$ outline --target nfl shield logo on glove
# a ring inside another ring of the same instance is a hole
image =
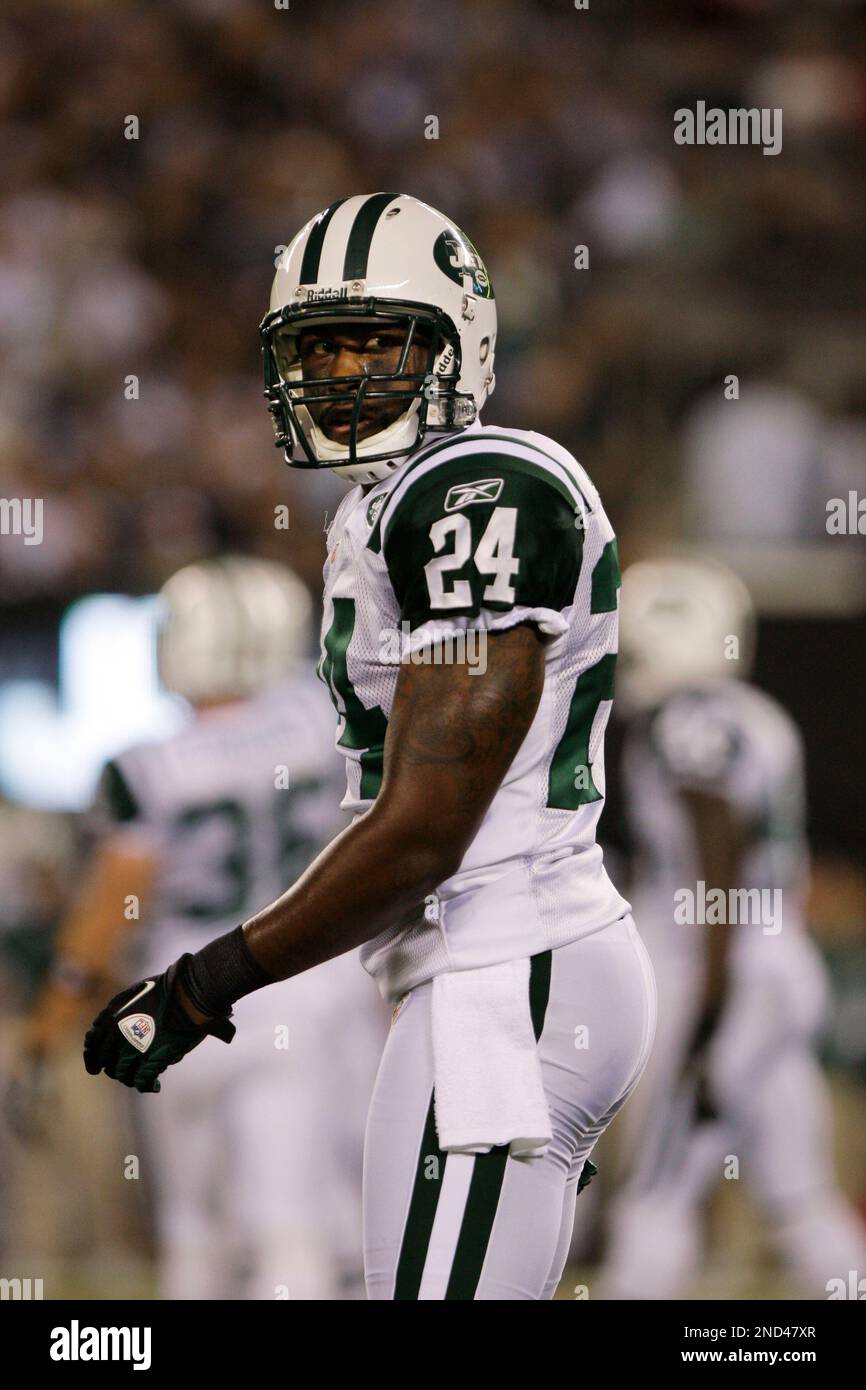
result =
[[[118,1026],[126,1039],[138,1050],[143,1053],[147,1051],[153,1040],[155,1033],[154,1019],[147,1014],[139,1013],[127,1017],[119,1022]]]

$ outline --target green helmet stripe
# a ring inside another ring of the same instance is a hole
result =
[[[366,275],[369,255],[373,234],[380,218],[388,204],[401,195],[390,193],[378,193],[369,197],[356,214],[347,243],[343,271],[343,281],[364,279]]]
[[[347,199],[341,199],[331,205],[321,214],[314,224],[308,236],[304,251],[300,273],[300,284],[316,283],[318,276],[322,249],[325,236],[333,216]]]

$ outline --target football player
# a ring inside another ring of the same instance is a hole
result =
[[[144,929],[134,940],[146,972],[200,947],[210,936],[268,903],[346,821],[338,810],[340,761],[334,754],[331,706],[308,664],[311,600],[303,583],[280,565],[243,556],[191,564],[164,585],[165,617],[159,632],[158,659],[162,683],[188,700],[194,717],[173,737],[131,748],[106,765],[96,807],[98,842],[84,882],[61,933],[52,977],[25,1029],[29,1054],[49,1056],[81,1013],[81,995],[113,961],[125,927],[140,920]],[[226,1056],[201,1048],[143,1116],[154,1191],[163,1298],[323,1298],[340,1296],[343,1273],[360,1272],[360,1163],[365,1113],[384,1032],[375,991],[352,955],[334,960],[313,978],[246,999],[237,1008],[239,1035]],[[150,987],[143,986],[118,1038],[140,1059],[151,1040],[146,1015]],[[228,1042],[232,1027],[214,1029]]]
[[[591,1151],[643,1072],[655,1026],[652,971],[628,907],[605,873],[595,831],[604,800],[603,738],[613,692],[619,580],[616,540],[595,487],[577,461],[553,439],[529,432],[480,425],[480,413],[493,389],[497,326],[492,280],[474,246],[449,219],[411,196],[379,192],[337,201],[303,227],[280,258],[262,334],[267,399],[279,445],[292,467],[332,470],[352,485],[327,532],[321,672],[338,711],[338,745],[346,759],[351,823],[274,904],[110,1002],[86,1037],[85,1064],[144,1090],[211,1031],[224,1029],[237,999],[355,947],[395,1012],[369,1112],[365,1151],[365,1265],[370,1298],[407,1300],[551,1299],[566,1258],[577,1190],[592,1176]],[[140,1051],[125,1035],[132,1014],[148,1032]]]
[[[700,1265],[703,1203],[723,1176],[741,1178],[760,1205],[780,1254],[808,1296],[827,1297],[828,1280],[865,1268],[862,1224],[838,1190],[832,1162],[827,1089],[813,1050],[826,1000],[824,963],[806,931],[808,849],[805,837],[803,750],[797,726],[775,701],[747,682],[754,641],[752,601],[738,577],[709,560],[671,557],[640,562],[627,569],[623,583],[618,710],[629,715],[623,759],[623,800],[638,855],[632,901],[657,974],[660,1022],[653,1056],[626,1120],[626,1149],[635,1156],[630,1175],[612,1208],[610,1246],[602,1284],[607,1298],[679,1298]]]

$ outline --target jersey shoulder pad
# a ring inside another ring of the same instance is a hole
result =
[[[579,488],[562,466],[506,439],[486,442],[483,450],[467,446],[423,459],[400,480],[379,514],[377,542],[371,535],[372,547],[380,546],[404,620],[414,627],[434,619],[477,619],[484,609],[494,614],[520,609],[560,611],[573,602],[582,559],[586,510]]]

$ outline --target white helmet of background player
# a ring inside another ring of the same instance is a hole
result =
[[[623,575],[620,603],[619,659],[617,664],[616,693],[623,709],[632,710],[656,705],[672,693],[691,685],[724,678],[747,678],[751,670],[755,622],[754,608],[747,588],[734,573],[721,564],[704,558],[669,557],[643,560],[630,566]]]
[[[194,703],[252,695],[277,681],[307,655],[312,608],[308,589],[294,573],[277,562],[239,555],[194,563],[175,573],[160,590],[164,608],[157,646],[159,674],[164,685]]]
[[[483,263],[468,238],[446,217],[412,196],[386,193],[350,197],[335,203],[308,222],[280,257],[271,294],[270,309],[261,326],[267,402],[273,418],[277,445],[283,448],[289,465],[328,468],[351,481],[370,482],[384,478],[404,461],[430,430],[460,430],[474,421],[494,386],[494,358],[497,324],[493,288]],[[323,327],[348,320],[406,329],[406,341],[395,372],[303,380],[298,351],[300,330]],[[352,408],[348,439],[339,442],[325,434],[308,407],[326,399]],[[381,411],[393,405],[396,389],[405,397],[405,410],[379,430],[359,440],[358,420],[365,402]],[[422,336],[431,340],[420,370],[406,371],[411,342]]]

